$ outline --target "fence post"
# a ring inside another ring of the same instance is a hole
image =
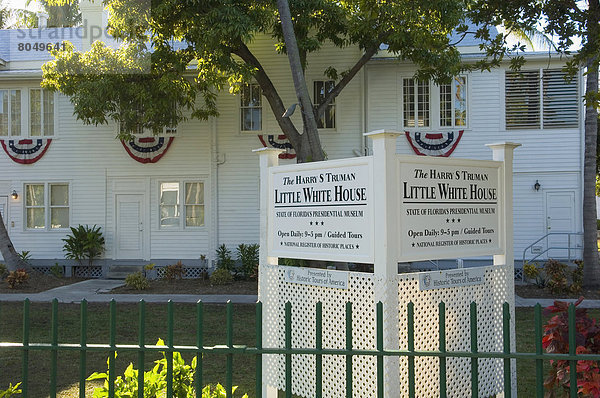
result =
[[[269,213],[269,204],[271,199],[269,195],[269,187],[270,183],[269,172],[269,168],[279,164],[279,154],[284,151],[273,148],[262,148],[253,151],[259,154],[259,161],[260,169],[259,174],[260,178],[259,189],[260,217],[260,236],[259,259],[259,269],[258,300],[264,303],[266,297],[263,296],[266,290],[265,281],[261,276],[264,275],[264,269],[266,265],[278,265],[278,257],[268,257],[268,252],[267,247],[269,239],[268,235]],[[263,319],[263,327],[262,334],[263,342],[267,340],[267,336],[272,332],[276,326],[276,320],[267,315]],[[264,380],[264,374],[263,372],[262,391],[263,398],[276,398],[278,393],[276,387],[267,385]],[[270,359],[268,355],[263,355],[263,369],[267,369]]]
[[[513,235],[514,231],[513,222],[513,160],[514,150],[522,144],[510,142],[500,142],[502,143],[486,144],[493,152],[493,161],[501,161],[504,163],[500,180],[501,192],[503,192],[501,207],[501,222],[504,223],[503,233],[500,237],[501,241],[501,246],[504,250],[504,254],[494,255],[493,260],[494,265],[506,265],[507,269],[506,282],[506,288],[510,292],[514,292],[514,242]],[[516,348],[515,341],[514,308],[514,298],[509,302],[510,310],[510,338],[511,342],[510,349],[514,352]],[[511,362],[511,370],[513,375],[511,388],[512,392],[512,396],[516,396],[516,361],[514,358]]]
[[[397,184],[399,180],[396,157],[396,145],[397,137],[402,133],[382,130],[364,134],[372,139],[373,149],[373,179],[377,179],[380,183],[374,185],[373,199],[374,219],[375,226],[373,247],[374,251],[374,270],[375,286],[374,303],[381,302],[383,306],[383,349],[388,350],[399,350],[398,303],[398,254],[397,250],[398,236],[398,228],[397,224],[399,203]],[[389,398],[400,398],[399,363],[399,358],[394,356],[385,356],[384,361],[384,397]]]

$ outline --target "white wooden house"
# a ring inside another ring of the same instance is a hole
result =
[[[63,242],[69,227],[84,224],[101,226],[106,238],[106,263],[117,264],[154,262],[163,264],[181,260],[187,264],[197,263],[203,254],[213,260],[216,247],[223,243],[233,250],[239,243],[258,242],[258,159],[251,151],[264,145],[285,144],[271,111],[255,85],[250,85],[241,97],[222,92],[217,103],[222,116],[205,121],[190,120],[165,133],[161,145],[157,138],[140,139],[132,146],[115,139],[116,125],[86,126],[76,120],[68,97],[40,90],[41,65],[51,57],[40,46],[55,45],[66,38],[82,49],[87,44],[77,29],[0,30],[0,140],[5,150],[0,151],[0,209],[16,249],[29,251],[37,263],[64,263]],[[515,256],[519,261],[525,248],[550,232],[582,232],[583,125],[582,76],[566,84],[562,78],[561,60],[541,53],[529,53],[520,79],[504,67],[483,73],[470,73],[456,77],[453,84],[440,86],[413,80],[414,66],[394,59],[382,51],[367,65],[334,102],[320,134],[328,159],[368,155],[369,149],[362,133],[382,129],[409,132],[398,140],[398,153],[408,154],[421,153],[490,160],[491,152],[484,144],[501,141],[514,141],[524,145],[515,152],[514,194]],[[310,58],[307,79],[314,96],[329,83],[323,72],[331,64],[341,71],[350,67],[361,54],[357,49],[342,50],[331,47]],[[276,54],[269,37],[258,38],[252,45],[288,105],[295,101],[287,57]],[[548,236],[533,246],[534,252],[543,252],[549,247],[566,247],[566,236]],[[460,48],[466,60],[478,58],[477,42],[463,41]],[[552,249],[541,257],[581,257],[581,250]],[[581,247],[579,235],[571,236],[571,247]],[[160,146],[158,152],[145,152],[143,148]],[[291,150],[286,161],[295,162]]]

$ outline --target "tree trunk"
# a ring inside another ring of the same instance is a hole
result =
[[[0,252],[9,271],[14,271],[18,268],[24,268],[29,269],[28,265],[20,258],[13,245],[4,224],[1,213],[0,215]]]
[[[288,1],[286,0],[278,0],[277,2],[281,21],[283,34],[297,97],[302,111],[302,117],[304,126],[299,149],[295,147],[298,163],[310,161],[319,161],[324,160],[324,153],[321,145],[312,102],[307,88],[299,52],[294,31]]]
[[[584,266],[583,284],[585,288],[600,288],[600,270],[598,254],[597,237],[595,181],[596,174],[598,113],[594,101],[588,100],[586,104],[585,127],[584,187],[583,210],[584,248],[583,256]],[[590,0],[589,4],[588,35],[588,43],[595,43],[599,40],[598,25],[600,8],[597,0]],[[588,58],[586,66],[587,70],[586,99],[588,94],[598,92],[598,61],[596,55],[592,54]]]

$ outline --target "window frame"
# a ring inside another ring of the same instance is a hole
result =
[[[158,218],[157,222],[159,231],[172,231],[195,230],[200,230],[206,228],[207,223],[206,218],[207,199],[206,192],[206,181],[203,179],[179,179],[175,178],[171,179],[165,178],[157,181],[157,192]],[[178,183],[178,201],[177,205],[178,211],[179,224],[175,226],[162,225],[161,220],[161,186],[166,183]],[[185,201],[185,189],[187,183],[197,183],[202,184],[203,193],[202,198],[203,202],[199,204],[194,203],[189,205],[202,205],[204,210],[203,215],[202,225],[198,226],[190,226],[186,225],[186,218],[187,211],[186,207],[188,205]]]
[[[400,75],[398,81],[400,86],[398,91],[399,95],[398,112],[398,125],[405,131],[440,131],[469,130],[471,121],[470,112],[471,107],[470,102],[470,87],[468,74],[461,74],[454,77],[452,81],[446,85],[450,85],[451,122],[451,126],[442,126],[441,107],[441,85],[429,80],[427,86],[429,90],[428,112],[429,126],[418,126],[419,116],[419,92],[418,87],[419,81],[413,75]],[[453,84],[454,78],[464,78],[465,116],[466,120],[464,125],[457,125],[455,117],[455,104],[453,99],[455,94],[455,85]],[[413,109],[414,119],[414,126],[407,126],[405,116],[405,101],[404,96],[405,84],[405,80],[412,80],[414,89],[412,94],[414,107]]]
[[[56,139],[58,135],[58,99],[59,97],[57,93],[45,89],[38,86],[32,86],[12,85],[0,85],[0,90],[5,90],[9,92],[12,90],[19,90],[21,93],[20,106],[21,104],[21,112],[20,117],[21,131],[19,135],[12,134],[9,119],[9,130],[8,135],[0,135],[0,139],[40,139],[47,138]],[[53,117],[52,127],[53,131],[52,135],[45,135],[43,121],[44,120],[43,103],[44,94],[41,97],[41,110],[40,121],[41,125],[40,129],[41,135],[31,135],[31,97],[31,91],[38,90],[43,93],[51,93],[53,97],[52,113]],[[9,98],[9,107],[11,107]]]
[[[70,230],[72,219],[72,183],[69,181],[53,181],[45,182],[33,181],[23,182],[23,203],[22,207],[23,211],[23,231],[28,232],[49,232],[53,231],[62,232]],[[43,206],[27,206],[27,185],[42,185],[44,188],[44,202]],[[51,202],[51,187],[54,185],[62,185],[67,186],[68,191],[67,196],[68,203],[66,206],[52,205]],[[68,208],[68,225],[65,227],[53,228],[51,225],[51,210],[54,208]],[[40,228],[30,228],[27,226],[28,222],[28,215],[27,210],[30,208],[44,208],[44,227]]]
[[[318,127],[318,131],[327,132],[329,131],[334,132],[338,130],[338,122],[339,108],[337,100],[339,97],[334,98],[332,102],[327,107],[333,107],[334,111],[333,123],[333,127]],[[319,78],[311,79],[312,84],[311,101],[314,108],[321,104],[316,103],[315,98],[315,83],[321,82],[324,84],[328,82],[332,82],[334,88],[336,84],[335,80],[329,79]],[[317,125],[319,124],[319,119],[316,119]]]
[[[555,122],[553,123],[546,119],[546,111],[550,111],[551,101],[546,101],[546,90],[544,82],[546,74],[552,74],[558,72],[562,72],[562,68],[549,68],[540,67],[514,72],[504,69],[504,88],[503,92],[504,98],[503,104],[504,108],[504,115],[503,122],[505,131],[520,131],[543,130],[579,129],[582,121],[581,102],[576,99],[572,104],[576,110],[576,118],[571,125],[564,125],[569,123],[571,119],[563,119],[563,122]],[[524,72],[537,74],[537,93],[538,108],[537,111],[537,124],[527,125],[521,119],[519,124],[515,126],[511,125],[509,126],[507,122],[507,117],[509,109],[507,102],[508,98],[508,80],[507,75],[514,73],[522,73]],[[576,98],[581,96],[581,82],[580,75],[578,74],[573,77],[575,85],[574,89]]]
[[[264,96],[263,91],[260,85],[256,82],[250,82],[242,85],[240,92],[238,104],[238,128],[240,133],[245,134],[262,134],[265,130],[265,121],[264,102],[263,98]],[[244,129],[243,123],[244,119],[243,116],[243,112],[246,108],[251,110],[256,109],[260,109],[260,129],[252,130],[248,130]],[[243,103],[243,93],[241,90],[249,86],[251,91],[253,86],[257,86],[260,93],[260,106],[245,106]]]
[[[179,130],[176,125],[175,127],[163,127],[163,131],[161,134],[155,135],[151,130],[147,129],[143,129],[139,132],[133,133],[133,137],[137,138],[160,137],[179,137]],[[120,125],[118,124],[117,130],[117,134],[121,133],[120,132]]]

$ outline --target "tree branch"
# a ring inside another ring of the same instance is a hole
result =
[[[314,111],[316,119],[319,119],[324,113],[328,106],[339,94],[370,59],[376,54],[379,49],[380,44],[379,42],[366,50],[364,54],[348,72],[335,86],[326,96],[324,100]]]
[[[263,92],[263,94],[266,98],[281,129],[294,147],[297,148],[296,144],[299,143],[300,134],[290,118],[286,118],[282,117],[286,109],[275,87],[260,62],[249,49],[245,44],[241,43],[238,47],[232,50],[232,53],[238,56],[247,64],[257,69],[255,77]]]

